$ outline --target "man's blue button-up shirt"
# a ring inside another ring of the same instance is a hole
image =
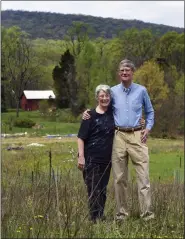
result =
[[[125,88],[122,83],[119,84],[111,88],[113,101],[112,99],[113,113],[114,117],[115,125],[121,127],[135,127],[140,125],[140,122],[139,122],[142,117],[142,109],[144,109],[146,124],[146,128],[150,130],[153,126],[154,122],[154,110],[151,103],[149,96],[145,87],[141,85],[134,83],[131,84],[129,88]]]

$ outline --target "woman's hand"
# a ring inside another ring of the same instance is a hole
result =
[[[83,112],[82,117],[83,120],[86,120],[90,118],[91,117],[89,113],[87,112],[91,110],[88,109],[87,110]]]
[[[85,163],[85,159],[84,156],[79,156],[78,159],[78,169],[82,171],[83,171]]]

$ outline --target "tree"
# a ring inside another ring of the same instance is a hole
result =
[[[175,67],[173,66],[169,75],[174,83],[173,84],[173,88],[172,85],[169,89],[169,97],[165,99],[162,103],[162,105],[159,110],[157,110],[155,114],[156,116],[156,122],[154,132],[156,132],[158,136],[167,137],[173,137],[177,135],[178,134],[183,134],[184,132],[184,74],[180,74],[177,72]]]
[[[79,101],[86,103],[85,104],[85,105],[89,105],[90,103],[91,96],[93,85],[92,87],[94,80],[95,82],[95,66],[97,62],[96,61],[96,47],[91,41],[87,41],[89,42],[86,42],[83,49],[80,54],[79,53],[78,59],[76,62],[76,70],[77,74],[76,76],[78,81],[79,89]]]
[[[109,46],[109,41],[105,39],[101,38],[99,38],[96,40],[97,56],[96,63],[96,67],[98,70],[98,76],[99,82],[103,82],[108,85],[112,83],[112,79],[111,70],[113,65],[111,59],[112,61],[112,51],[110,51]]]
[[[122,45],[122,49],[120,49],[122,52],[123,57],[132,60],[138,68],[142,63],[152,58],[154,54],[157,37],[153,35],[151,31],[147,29],[141,30],[139,30],[135,28],[132,28],[120,33],[119,36]]]
[[[29,86],[35,82],[37,82],[41,73],[39,71],[39,61],[34,53],[33,48],[31,42],[28,37],[25,33],[21,32],[20,28],[16,27],[14,27],[7,29],[3,29],[2,34],[2,58],[5,69],[4,73],[6,78],[7,77],[9,94],[13,96],[16,103],[16,116],[19,117],[20,101],[24,90],[28,88]]]
[[[176,82],[175,89],[174,89],[176,97],[175,98],[175,103],[176,119],[177,117],[176,122],[177,128],[179,132],[178,133],[184,134],[184,74],[182,74]]]
[[[4,65],[2,65],[2,60],[1,63],[1,110],[2,112],[6,112],[6,105],[5,90],[6,78],[4,76]]]
[[[175,65],[178,71],[180,71],[184,72],[184,33],[179,34],[176,32],[172,31],[165,34],[161,37],[157,44],[156,51],[156,55],[157,57],[161,57],[166,59],[169,65]]]
[[[72,23],[72,26],[68,29],[67,34],[65,38],[66,42],[66,46],[70,51],[71,54],[73,54],[75,61],[76,76],[76,80],[78,87],[78,105],[82,107],[86,107],[84,106],[89,103],[90,98],[90,94],[88,94],[88,93],[91,88],[91,74],[92,66],[94,63],[93,58],[94,60],[95,47],[92,43],[89,38],[89,35],[93,36],[93,31],[94,31],[91,27],[91,26],[83,22],[77,21]]]
[[[164,81],[164,72],[160,70],[160,68],[156,62],[152,60],[146,62],[134,73],[134,77],[135,81],[146,87],[149,93],[151,100],[152,103],[155,109],[157,109],[161,107],[163,101],[167,98],[169,90],[168,89],[167,85]]]
[[[67,79],[64,75],[65,70],[65,66],[66,65],[62,64],[69,61],[69,57],[71,57],[71,56],[69,52],[70,51],[66,51],[61,57],[59,63],[59,67],[58,65],[54,67],[52,74],[52,75],[54,82],[54,86],[56,93],[56,102],[58,107],[61,108],[68,108],[69,106],[69,99],[68,94],[69,96],[68,83],[67,85],[68,81]]]
[[[56,95],[57,97],[58,106],[62,108],[70,107],[72,112],[75,117],[79,113],[81,109],[81,105],[78,102],[78,93],[79,86],[78,88],[78,83],[76,80],[76,73],[74,56],[67,50],[61,57],[59,64],[59,66],[56,66],[53,70],[53,74],[54,86],[57,93]]]
[[[70,49],[72,53],[75,58],[76,59],[77,59],[85,44],[89,39],[89,34],[93,32],[93,29],[87,24],[83,22],[77,21],[72,23],[72,27],[69,28],[65,37],[67,49]]]

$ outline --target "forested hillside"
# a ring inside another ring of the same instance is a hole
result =
[[[176,29],[170,27],[144,23],[136,21],[128,21],[69,15],[47,13],[19,12],[7,11],[2,13],[1,48],[1,100],[2,112],[10,108],[17,108],[17,116],[19,111],[21,98],[24,90],[54,90],[56,97],[55,103],[57,111],[53,117],[57,116],[60,121],[74,122],[81,114],[84,109],[95,107],[94,91],[96,86],[103,83],[112,86],[119,82],[117,71],[119,62],[125,58],[132,60],[135,64],[137,69],[134,75],[134,81],[143,85],[147,88],[155,110],[155,124],[152,134],[156,136],[167,137],[171,137],[177,134],[183,134],[184,130],[184,36],[184,32],[175,31],[168,31]],[[49,101],[48,104],[39,106],[45,113],[49,107]],[[63,109],[68,109],[71,115],[70,116],[58,115],[63,114]],[[166,29],[167,32],[161,35],[155,34],[163,29]],[[117,25],[123,30],[116,34]],[[136,24],[134,29],[131,22]],[[132,26],[126,30],[122,28]],[[148,29],[149,26],[153,26],[153,29]],[[93,29],[96,30],[93,37]]]
[[[20,27],[24,31],[30,34],[30,37],[33,39],[39,38],[50,39],[63,39],[68,30],[72,25],[73,21],[80,21],[88,24],[91,26],[92,30],[90,34],[90,38],[95,37],[113,38],[121,31],[132,28],[135,28],[139,30],[146,29],[150,29],[153,34],[162,35],[169,31],[175,31],[181,33],[185,30],[182,28],[173,27],[159,24],[146,23],[142,21],[136,20],[127,20],[108,18],[97,17],[81,15],[69,14],[62,14],[46,12],[40,12],[18,11],[14,11],[8,10],[1,12],[1,22],[2,26],[6,27],[10,27],[15,25]]]

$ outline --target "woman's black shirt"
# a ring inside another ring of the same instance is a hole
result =
[[[91,118],[87,120],[82,120],[82,121],[78,134],[78,138],[84,140],[84,149],[85,163],[93,162],[94,163],[101,163],[106,164],[110,162],[111,160],[112,148],[114,132],[114,120],[111,108],[109,108],[105,113],[101,114],[96,112],[96,110],[94,109],[90,111]]]

